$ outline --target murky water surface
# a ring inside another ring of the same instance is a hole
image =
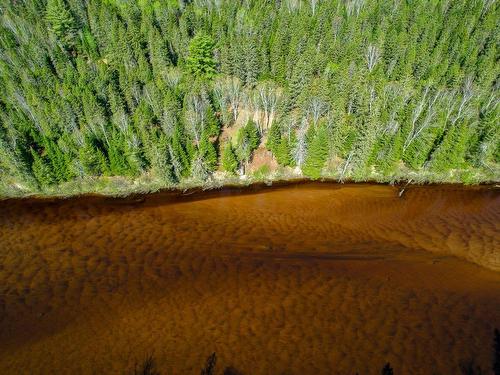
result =
[[[410,187],[399,197],[397,187],[366,185],[305,184],[241,192],[234,190],[193,194],[181,197],[163,193],[136,199],[83,198],[59,201],[0,201],[0,374],[126,374],[147,355],[153,354],[161,374],[198,374],[208,355],[215,351],[218,357],[217,374],[230,366],[244,374],[377,374],[388,361],[398,374],[460,374],[459,365],[472,359],[487,372],[491,368],[492,329],[500,326],[500,191],[492,187]]]

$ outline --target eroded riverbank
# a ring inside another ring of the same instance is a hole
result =
[[[459,364],[472,358],[486,370],[490,365],[490,345],[493,328],[500,326],[500,264],[499,244],[500,194],[492,187],[465,188],[456,186],[408,187],[401,198],[397,187],[374,185],[303,184],[243,192],[237,189],[196,193],[182,197],[166,193],[116,200],[94,196],[63,201],[0,201],[0,373],[76,372],[81,373],[122,373],[147,354],[154,354],[163,373],[197,374],[207,355],[216,350],[221,370],[230,365],[245,374],[289,373],[378,373],[383,363],[390,361],[400,373],[425,374],[435,371],[441,374],[457,374]]]

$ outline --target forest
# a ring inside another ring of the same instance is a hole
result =
[[[0,195],[88,191],[105,191],[106,184],[140,184],[147,187],[178,187],[230,181],[304,176],[312,179],[331,178],[341,181],[399,181],[480,183],[500,180],[499,72],[500,8],[496,0],[128,0],[3,0],[0,9]]]

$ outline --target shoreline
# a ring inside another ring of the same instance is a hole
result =
[[[65,199],[74,197],[97,196],[117,198],[150,194],[167,191],[176,194],[190,194],[194,191],[223,190],[230,189],[251,189],[268,186],[278,185],[278,186],[310,182],[318,182],[342,185],[347,184],[374,184],[405,187],[409,186],[446,185],[469,186],[500,186],[500,171],[491,173],[484,173],[484,171],[463,169],[450,170],[445,173],[437,173],[429,171],[414,171],[401,169],[390,175],[379,174],[374,170],[364,176],[347,175],[343,176],[336,171],[326,169],[323,175],[316,179],[306,176],[299,170],[286,167],[264,174],[255,173],[240,175],[231,175],[225,172],[218,171],[214,173],[206,180],[187,178],[175,183],[170,183],[149,172],[141,174],[136,177],[114,176],[95,176],[79,177],[67,182],[42,189],[31,185],[21,185],[6,181],[0,181],[0,200],[17,199]]]
[[[73,200],[88,199],[95,199],[99,201],[107,201],[122,202],[126,204],[142,203],[148,198],[162,199],[168,202],[173,201],[200,200],[234,194],[241,195],[257,194],[295,186],[314,185],[336,189],[344,187],[384,186],[393,187],[399,190],[400,197],[408,189],[419,187],[436,187],[468,189],[488,189],[495,190],[500,188],[499,182],[490,181],[471,185],[458,182],[427,182],[407,180],[399,180],[395,182],[383,182],[375,180],[367,180],[363,181],[347,180],[340,182],[336,179],[331,178],[311,179],[304,177],[269,180],[238,180],[227,183],[182,186],[176,187],[160,187],[147,190],[140,189],[132,189],[117,192],[91,191],[72,194],[43,194],[35,193],[23,196],[0,196],[0,201],[36,202],[45,203]]]

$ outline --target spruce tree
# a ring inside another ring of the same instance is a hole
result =
[[[252,153],[258,146],[260,141],[260,137],[259,132],[256,125],[253,121],[249,120],[245,126],[240,129],[238,133],[237,144],[237,154],[240,161],[247,163],[251,157]]]
[[[79,159],[82,164],[85,174],[93,176],[98,176],[104,174],[107,170],[107,163],[106,159],[101,150],[94,146],[90,139],[86,139],[83,145],[79,151]]]
[[[35,150],[31,149],[31,153],[33,158],[32,170],[34,175],[41,187],[46,187],[54,183],[56,180],[49,165]]]
[[[307,176],[316,179],[320,177],[323,168],[328,157],[329,150],[328,147],[328,141],[326,129],[324,126],[319,128],[314,137],[311,141],[309,146],[308,153],[303,169],[303,173]]]
[[[292,161],[291,154],[291,148],[287,138],[286,137],[282,137],[279,144],[278,145],[275,152],[275,156],[277,160],[280,165],[287,166],[291,165]]]
[[[258,130],[257,126],[254,121],[249,120],[246,125],[244,129],[245,136],[247,137],[250,145],[250,149],[253,151],[254,150],[258,147],[260,140],[259,130]]]
[[[110,165],[109,172],[113,175],[129,175],[129,168],[124,150],[125,148],[123,137],[119,134],[115,132],[110,140],[108,151],[109,167]]]
[[[48,0],[46,7],[46,19],[50,25],[51,29],[61,41],[65,45],[70,47],[73,46],[76,36],[75,20],[67,8],[64,0]]]
[[[202,138],[199,147],[199,154],[203,159],[205,163],[206,167],[208,171],[214,171],[217,165],[217,152],[214,146],[210,141],[206,133]]]
[[[233,175],[236,171],[238,167],[238,162],[232,146],[231,142],[227,142],[224,147],[222,151],[221,160],[222,167],[224,171],[228,172]]]
[[[280,143],[281,139],[281,133],[280,124],[276,121],[275,120],[272,124],[268,134],[268,136],[266,144],[266,148],[275,153]]]

